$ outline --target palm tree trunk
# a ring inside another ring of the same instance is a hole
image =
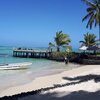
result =
[[[100,20],[99,22],[99,43],[100,41]]]
[[[60,52],[60,49],[58,45],[57,48],[57,52]]]

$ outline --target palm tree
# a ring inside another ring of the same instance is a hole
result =
[[[71,41],[68,35],[63,33],[61,32],[63,31],[58,31],[60,32],[56,32],[55,42],[56,42],[57,49],[58,53],[60,50],[60,46],[67,45],[71,42]]]
[[[81,20],[83,21],[87,19],[89,19],[87,24],[86,27],[88,28],[89,25],[90,27],[91,30],[92,28],[93,23],[94,24],[96,28],[97,25],[99,25],[99,42],[100,40],[100,0],[90,0],[93,2],[91,2],[88,0],[81,0],[83,1],[88,5],[87,12],[88,14]]]
[[[48,48],[51,53],[52,51],[52,47],[56,47],[55,46],[52,42],[49,42],[49,47]]]
[[[79,42],[83,43],[82,44],[82,45],[87,46],[87,47],[96,45],[96,38],[95,34],[86,33],[85,35],[84,33],[84,40]]]

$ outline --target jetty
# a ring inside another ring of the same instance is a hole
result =
[[[24,48],[26,49],[22,48],[15,48],[17,49],[13,49],[13,57],[17,57],[28,58],[48,58],[50,56],[50,52],[48,51],[44,51],[42,50],[40,51],[32,49],[28,49]]]

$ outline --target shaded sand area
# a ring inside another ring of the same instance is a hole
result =
[[[25,92],[27,93],[24,93],[10,97],[8,97],[12,100],[14,99],[12,98],[17,98],[19,100],[43,100],[41,99],[46,100],[100,100],[100,65],[88,65],[84,66],[67,71],[65,71],[61,73],[54,75],[45,76],[37,78],[31,82],[31,83],[19,86],[13,87],[3,91],[0,93],[0,97],[4,96],[8,96],[16,94],[23,92]],[[38,91],[33,91],[31,90],[36,90]],[[39,90],[36,89],[41,89]],[[27,91],[32,91],[30,92]],[[5,99],[4,97],[3,99]]]

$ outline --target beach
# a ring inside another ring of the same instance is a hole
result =
[[[0,7],[1,11],[0,12],[1,16],[0,17],[0,50],[0,100],[59,100],[100,100],[100,0],[77,0],[73,2],[70,0],[12,0],[0,0]]]
[[[10,88],[22,85],[22,86],[25,85],[29,84],[32,85],[33,83],[37,85],[34,88],[35,90],[41,88],[41,86],[38,84],[37,83],[40,83],[40,82],[38,82],[41,80],[41,82],[43,82],[42,81],[41,78],[47,77],[47,79],[49,75],[51,76],[61,73],[65,71],[71,70],[81,66],[82,65],[76,64],[74,64],[70,63],[66,65],[64,62],[53,62],[53,60],[50,64],[49,62],[50,66],[49,68],[48,66],[49,66],[48,64],[47,66],[46,61],[44,61],[45,63],[43,65],[45,65],[44,67],[40,66],[39,69],[34,69],[33,70],[34,66],[30,66],[31,68],[24,70],[0,70],[0,72],[4,72],[2,73],[5,75],[1,76],[1,79],[4,81],[0,81],[1,84],[0,89],[0,94],[3,93],[1,92]],[[58,79],[54,80],[56,79],[50,80],[46,79],[47,82],[45,82],[48,86],[52,84],[51,83],[55,82],[59,82],[60,80]],[[43,85],[43,87],[46,87],[44,83],[42,83],[41,83]],[[17,93],[22,93],[18,90],[19,92]],[[39,78],[40,80],[39,81],[37,80]],[[36,65],[37,67],[39,66],[37,65]],[[31,90],[33,89],[28,89]],[[26,89],[25,91],[27,91]]]
[[[24,99],[26,98],[30,98],[30,96],[33,98],[34,98],[37,100],[41,100],[43,98],[43,94],[44,95],[44,99],[48,98],[50,97],[51,99],[50,95],[45,95],[47,94],[51,94],[54,96],[58,98],[59,98],[69,95],[70,93],[82,91],[91,92],[95,92],[100,90],[100,86],[99,81],[96,82],[94,80],[94,76],[97,77],[99,76],[99,77],[98,80],[100,77],[99,74],[100,76],[100,65],[85,65],[71,70],[65,71],[64,71],[61,73],[59,73],[51,75],[44,76],[35,78],[33,81],[27,84],[11,87],[5,90],[0,93],[0,97],[7,96],[11,96],[16,94],[20,94],[20,93],[24,92],[28,93],[27,92],[39,89],[48,87],[52,87],[58,84],[64,84],[72,82],[76,82],[76,83],[72,84],[73,85],[58,87],[60,88],[50,89],[51,90],[41,92],[40,96],[39,94],[32,97],[32,95],[30,95],[26,96],[25,98],[23,96],[22,100],[26,100],[28,99]],[[75,100],[73,99],[67,99],[70,100]],[[54,93],[56,93],[56,95],[54,95],[53,94]],[[37,99],[38,98],[42,98],[41,99]],[[81,79],[83,81],[80,81]],[[77,83],[78,81],[80,82],[78,83]],[[94,98],[93,100],[95,100]],[[97,98],[96,100],[98,100]]]

